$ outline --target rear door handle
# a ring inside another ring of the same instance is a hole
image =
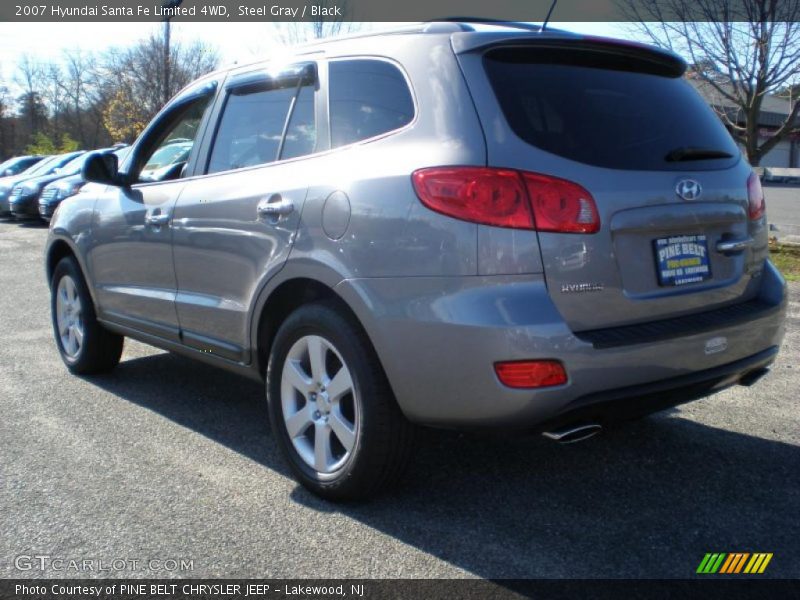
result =
[[[279,217],[287,215],[294,211],[294,204],[289,200],[283,199],[278,195],[276,194],[267,199],[261,200],[257,206],[257,212],[259,217]]]
[[[721,253],[726,254],[740,252],[754,244],[754,238],[745,238],[747,239],[733,240],[727,240],[718,242],[716,246],[716,250]]]
[[[160,227],[169,223],[170,217],[169,213],[159,213],[157,214],[149,214],[145,216],[145,224],[155,227]]]

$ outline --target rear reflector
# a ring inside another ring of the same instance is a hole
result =
[[[600,229],[600,220],[594,200],[589,192],[579,185],[565,180],[549,176],[506,169],[479,167],[435,167],[415,171],[411,177],[416,193],[424,205],[433,210],[455,218],[480,224],[522,229],[567,233],[594,233]]]
[[[505,385],[512,388],[537,388],[564,385],[567,381],[567,376],[563,366],[558,360],[532,360],[529,361],[497,362],[494,366],[498,379]]]
[[[765,213],[765,199],[759,176],[756,172],[752,172],[749,177],[747,183],[749,206],[749,218],[752,220],[759,220]]]

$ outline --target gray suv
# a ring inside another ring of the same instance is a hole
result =
[[[468,23],[440,22],[306,46],[284,61],[239,66],[205,76],[178,94],[148,126],[120,166],[112,154],[96,154],[85,161],[85,191],[61,203],[53,218],[45,254],[56,343],[69,370],[80,375],[105,371],[118,364],[125,335],[264,382],[273,433],[297,478],[317,495],[338,500],[369,496],[398,479],[413,446],[414,424],[453,428],[502,428],[537,431],[564,442],[587,437],[612,420],[636,417],[762,377],[779,350],[786,308],[785,281],[768,259],[766,211],[759,181],[722,124],[682,76],[687,65],[672,53],[626,42],[497,26],[478,31]],[[141,176],[155,154],[172,144],[192,145],[185,161]]]

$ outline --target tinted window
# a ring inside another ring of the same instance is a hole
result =
[[[285,159],[306,155],[314,152],[316,144],[316,133],[314,107],[314,89],[310,86],[305,86],[301,88],[290,119],[282,152],[280,158]]]
[[[185,168],[202,120],[210,104],[211,96],[202,96],[178,106],[164,117],[164,125],[149,136],[137,150],[135,160],[139,169],[137,181],[146,183],[178,179],[184,175]]]
[[[333,61],[330,65],[329,101],[330,109],[331,147],[337,147],[373,137],[403,127],[414,118],[414,104],[405,79],[397,67],[385,61],[371,60]]]
[[[269,163],[279,159],[301,156],[313,152],[316,141],[316,131],[314,117],[314,87],[291,85],[269,89],[248,89],[230,94],[225,106],[211,154],[208,171],[210,173]],[[282,136],[295,96],[297,97],[290,119],[283,150],[279,156]]]
[[[39,161],[40,159],[36,157],[28,157],[26,158],[13,158],[8,160],[0,165],[0,176],[6,176],[15,175],[21,173]]]
[[[505,116],[514,132],[525,141],[548,152],[591,165],[617,169],[658,170],[723,168],[736,161],[740,153],[732,139],[712,110],[683,78],[639,71],[615,60],[606,62],[598,54],[561,52],[558,56],[543,51],[514,49],[490,52],[484,59],[485,68]],[[722,151],[733,158],[674,161],[666,160],[669,153],[687,147]]]

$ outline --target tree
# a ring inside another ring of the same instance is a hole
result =
[[[80,147],[79,142],[66,134],[62,135],[57,143],[49,136],[41,132],[34,135],[31,143],[25,148],[25,152],[29,154],[49,155],[66,153],[77,151]]]
[[[153,31],[149,36],[130,47],[111,49],[103,58],[99,76],[103,88],[102,94],[107,103],[116,98],[119,103],[139,106],[145,121],[149,121],[163,106],[165,98],[170,98],[193,80],[215,69],[219,59],[216,49],[205,43],[198,41],[185,44],[171,40],[169,62],[164,59],[166,39]],[[169,77],[165,78],[165,68],[169,68]]]
[[[113,140],[130,143],[134,141],[147,125],[148,119],[146,114],[141,105],[134,102],[130,91],[120,88],[108,103],[103,112],[103,123]]]
[[[342,12],[342,16],[333,16],[329,18],[313,21],[276,22],[271,24],[277,38],[283,45],[289,46],[296,45],[319,39],[333,37],[357,32],[363,28],[363,23],[352,22],[344,20],[348,17],[347,0],[318,0],[315,4],[318,8],[334,10],[338,8]]]
[[[24,118],[24,122],[28,127],[28,132],[32,135],[40,131],[46,123],[47,117],[47,112],[42,98],[41,91],[43,84],[44,68],[42,64],[33,59],[25,53],[20,59],[17,65],[17,72],[13,81],[24,91],[17,100],[20,106],[20,113]]]
[[[759,137],[759,118],[765,97],[796,85],[800,82],[800,0],[652,0],[648,4],[636,0],[619,0],[625,13],[635,24],[635,29],[656,44],[683,55],[691,61],[691,75],[698,78],[713,91],[720,101],[711,104],[737,141],[743,145],[750,163],[757,166],[763,156],[791,134],[800,131],[799,113],[800,103],[796,95],[790,102],[788,115],[770,137],[763,139]]]
[[[56,154],[57,150],[56,144],[54,142],[51,138],[42,132],[34,133],[31,143],[25,148],[25,153],[30,154],[49,155]]]

